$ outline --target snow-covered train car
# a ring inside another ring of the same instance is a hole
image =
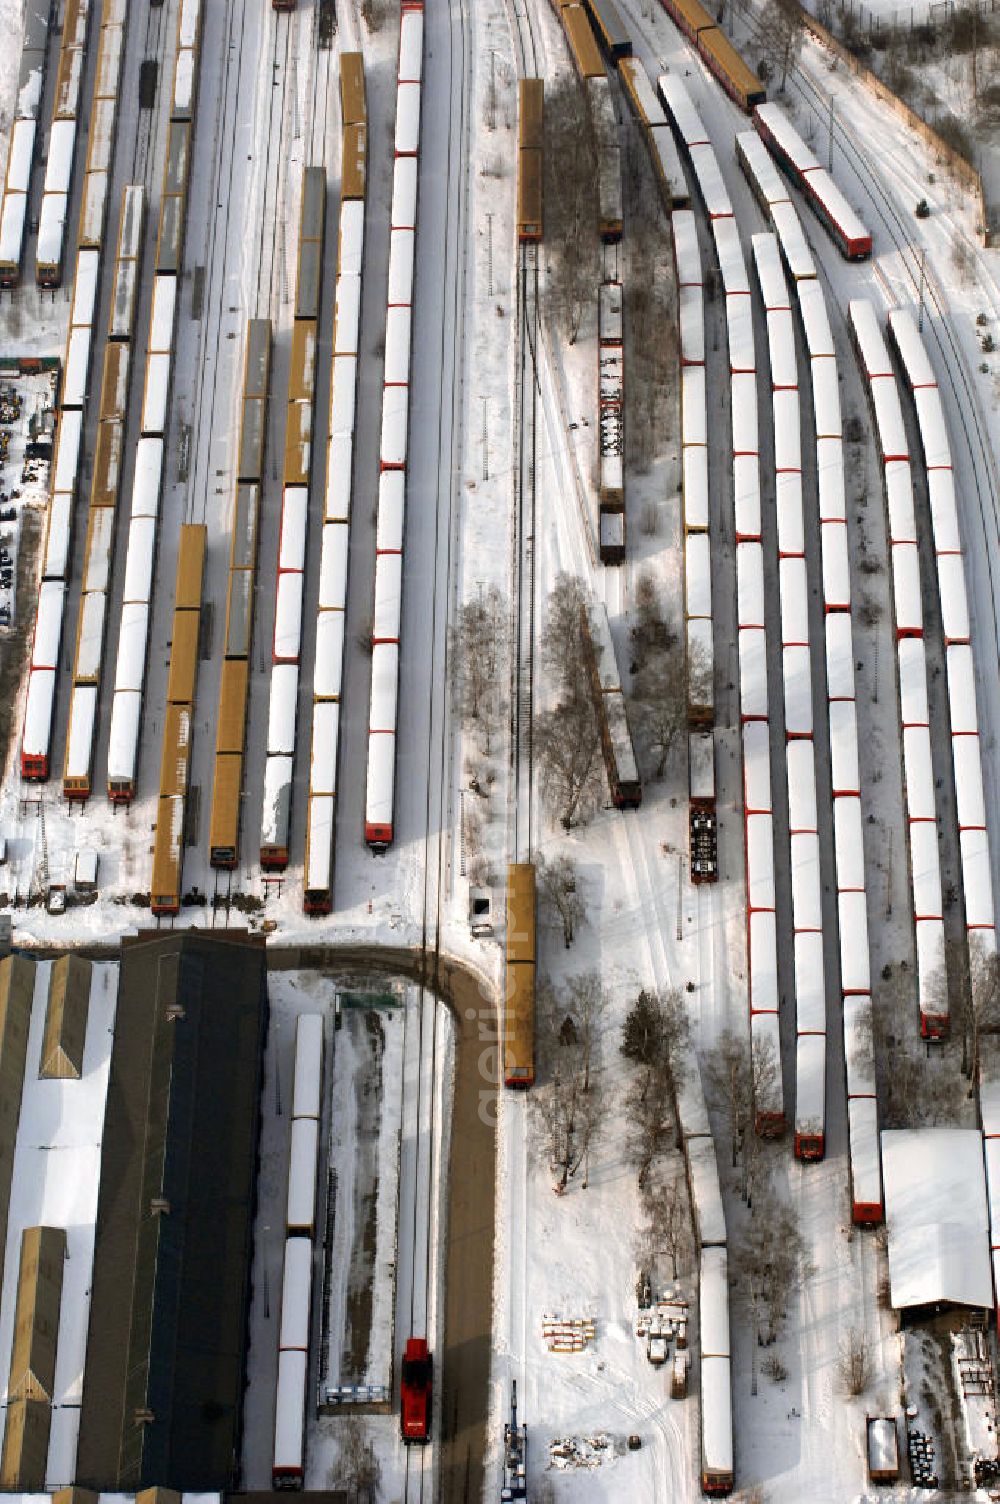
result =
[[[777,239],[773,233],[759,233],[751,236],[751,244],[758,282],[765,311],[782,310],[789,311],[791,306]]]
[[[913,543],[892,544],[892,575],[896,633],[898,638],[923,636],[924,627],[923,610],[917,545]]]
[[[709,135],[682,79],[677,74],[663,73],[657,77],[657,91],[669,119],[680,142],[689,149],[696,145],[710,143]]]
[[[671,218],[672,241],[677,282],[679,288],[689,285],[701,287],[703,283],[702,265],[697,233],[696,219],[692,210],[684,209],[676,212]]]
[[[797,933],[794,938],[794,967],[797,1035],[822,1034],[826,1033],[826,974],[823,956],[823,938],[822,933],[808,931]]]
[[[293,1084],[292,1117],[320,1119],[322,1096],[324,1037],[323,1018],[321,1014],[300,1014],[296,1021]]]
[[[701,1490],[708,1495],[725,1495],[732,1491],[733,1483],[733,1435],[732,1410],[731,1358],[711,1356],[701,1361]]]
[[[801,473],[796,471],[781,471],[775,475],[775,510],[779,558],[803,555],[805,547]]]
[[[688,146],[688,153],[697,188],[708,216],[713,222],[733,218],[732,204],[725,184],[714,148],[708,143],[700,143]]]
[[[799,555],[781,558],[779,562],[779,589],[782,644],[784,648],[809,645],[808,603],[808,585],[805,559]]]
[[[292,1351],[306,1353],[309,1345],[313,1245],[309,1239],[300,1237],[288,1237],[285,1242],[282,1275],[281,1308],[278,1346],[280,1352]]]
[[[289,1349],[279,1352],[277,1383],[275,1399],[275,1427],[272,1463],[272,1485],[276,1490],[301,1489],[304,1481],[306,1397],[308,1354],[302,1350]]]
[[[797,283],[816,278],[817,274],[815,263],[795,207],[788,201],[773,203],[770,208],[771,223],[778,238],[784,262],[790,277]]]
[[[826,1077],[826,1034],[798,1034],[796,1041],[796,1090],[794,1144],[795,1158],[810,1161],[822,1159],[825,1151]]]
[[[853,1223],[860,1225],[875,1225],[882,1221],[884,1213],[877,1105],[874,1096],[851,1096],[848,1103],[849,1149],[849,1167]]]
[[[843,445],[841,438],[821,438],[816,441],[816,460],[819,513],[820,521],[846,522],[846,496],[844,470]]]
[[[699,1249],[715,1246],[726,1247],[726,1229],[714,1140],[710,1137],[689,1138],[687,1145],[687,1167],[692,1206]]]
[[[814,360],[821,357],[835,358],[836,352],[826,306],[826,300],[822,286],[817,279],[800,282],[798,289],[799,309],[809,357]]]
[[[318,1120],[309,1117],[293,1118],[291,1127],[286,1214],[286,1235],[312,1239],[315,1235],[319,1129]]]
[[[780,1062],[780,1032],[777,1012],[753,1013],[750,1020],[751,1047],[758,1061],[769,1061],[778,1067],[773,1070],[762,1068],[757,1070],[754,1086],[754,1132],[760,1137],[773,1138],[784,1134],[785,1120]]]
[[[790,834],[790,861],[791,869],[793,926],[796,931],[822,930],[822,887],[820,873],[819,837],[815,832],[804,831]]]
[[[769,729],[765,721],[749,721],[744,724],[742,731],[744,792],[744,808],[747,814],[758,813],[770,813],[772,809],[772,796],[770,776],[770,744]]]
[[[748,914],[758,910],[772,911],[776,908],[773,839],[773,820],[769,812],[745,816],[745,844],[747,905]]]
[[[734,518],[737,542],[748,541],[761,541],[761,517],[759,455],[754,453],[733,456]]]
[[[861,892],[852,890],[838,894],[838,905],[840,936],[841,983],[844,996],[855,994],[870,995],[871,988],[866,895]]]
[[[788,826],[790,835],[817,832],[817,799],[814,745],[811,738],[801,738],[789,742],[786,748],[786,777],[788,801]]]
[[[851,602],[851,587],[846,524],[842,522],[822,522],[821,527],[821,542],[824,608],[826,612],[849,611]]]
[[[713,217],[712,228],[718,266],[724,290],[727,295],[742,294],[749,296],[751,289],[737,223],[731,214]]]
[[[766,721],[768,716],[768,702],[766,660],[766,637],[762,628],[738,629],[738,651],[740,682],[740,713],[743,724],[755,720]]]
[[[754,130],[737,133],[735,144],[736,158],[765,216],[769,217],[772,205],[788,201],[788,190],[760,136]]]
[[[826,169],[822,168],[816,156],[802,139],[779,105],[769,102],[758,105],[753,114],[754,125],[784,170],[805,194],[810,205],[846,259],[865,259],[871,252],[871,236]]]
[[[397,721],[399,648],[397,644],[385,643],[373,647],[369,723],[368,756],[365,820],[365,841],[375,851],[385,850],[393,839],[396,725]]]

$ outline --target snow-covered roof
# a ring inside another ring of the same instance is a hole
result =
[[[681,139],[688,145],[700,142],[708,142],[709,136],[687,89],[678,74],[664,73],[657,78],[657,86],[660,97]]]
[[[816,455],[819,513],[821,521],[846,521],[846,498],[844,476],[843,447],[842,439],[819,437],[816,444]]]
[[[297,698],[298,688],[298,665],[293,663],[287,664],[278,663],[272,667],[269,705],[267,751],[269,759],[276,755],[289,756],[294,755]]]
[[[317,617],[317,625],[313,680],[314,695],[316,699],[334,699],[340,696],[342,685],[344,646],[344,610],[319,610]]]
[[[688,617],[711,618],[712,612],[711,570],[709,536],[704,533],[692,533],[687,535],[685,551],[685,609]]]
[[[790,309],[769,309],[766,316],[767,321],[771,380],[774,388],[797,388],[798,379],[793,318]]]
[[[694,212],[687,209],[676,210],[671,217],[674,253],[678,285],[702,285],[703,278],[702,273],[701,258]]]
[[[795,1133],[812,1136],[824,1131],[826,1094],[826,1033],[812,1034],[798,1034],[796,1041],[795,1120]]]
[[[788,800],[788,820],[790,832],[815,832],[817,828],[817,801],[814,747],[811,738],[801,738],[789,742],[786,749],[786,765]]]
[[[702,363],[705,358],[704,302],[703,291],[700,283],[680,284],[678,296],[680,339],[682,361],[686,363]]]
[[[823,935],[817,932],[805,931],[794,935],[794,960],[796,1015],[796,1030],[798,1034],[821,1033],[826,1031],[825,969],[823,955]]]
[[[739,629],[740,712],[744,718],[765,718],[768,713],[766,658],[766,634],[763,628]]]
[[[733,462],[734,514],[736,535],[738,539],[761,539],[761,527],[759,459],[757,454],[734,455]]]
[[[710,219],[732,218],[733,210],[714,148],[707,144],[697,144],[689,146],[689,153],[698,188]],[[745,280],[745,268],[742,274]]]
[[[759,233],[751,236],[751,244],[756,272],[765,309],[790,309],[791,305],[777,238],[773,233]],[[761,144],[756,136],[748,133],[751,140],[760,148]]]
[[[748,721],[743,728],[744,806],[747,812],[770,811],[772,807],[770,771],[770,738],[768,724],[763,721]]]
[[[750,295],[750,285],[737,224],[729,209],[729,215],[714,219],[712,227],[719,267],[726,295],[739,294]]]
[[[755,111],[755,123],[762,124],[777,146],[800,172],[807,172],[820,166],[818,160],[780,106],[772,101],[759,104]]]
[[[898,308],[890,311],[888,318],[889,332],[898,352],[910,386],[916,388],[935,385],[936,379],[916,318],[910,308]]]
[[[421,85],[417,82],[400,82],[397,88],[394,148],[397,154],[414,154],[419,150],[420,125]]]
[[[786,732],[789,737],[800,736],[812,736],[813,730],[812,680],[810,649],[806,644],[782,647],[782,666]]]
[[[73,497],[67,493],[56,493],[50,500],[43,569],[43,577],[47,580],[64,580],[67,575],[69,546],[72,522]]]
[[[22,251],[27,202],[27,194],[20,192],[6,192],[3,197],[2,212],[0,219],[0,265],[9,266],[19,266]]]
[[[261,846],[287,847],[289,818],[294,759],[291,754],[268,755],[265,763],[264,788],[262,803]]]
[[[726,307],[729,358],[731,370],[735,373],[752,373],[756,370],[751,297],[749,293],[736,292],[727,294]]]
[[[837,886],[839,891],[863,891],[865,887],[863,828],[861,801],[859,795],[841,795],[834,800],[834,819]]]
[[[711,1138],[698,1137],[688,1140],[688,1167],[696,1226],[702,1246],[725,1246],[726,1230],[714,1142]]]
[[[422,73],[423,33],[423,11],[408,10],[403,12],[400,22],[400,41],[397,78],[403,81],[420,81]]]
[[[337,279],[335,296],[334,355],[357,354],[360,322],[361,277],[353,274],[341,274]]]
[[[979,738],[971,736],[953,738],[952,745],[955,778],[958,821],[960,829],[985,827],[985,808]]]
[[[907,811],[910,820],[936,821],[936,805],[929,730],[926,725],[906,726],[903,731],[903,758],[905,782],[904,787]]]
[[[943,406],[939,389],[935,386],[917,388],[913,394],[916,407],[925,464],[928,469],[951,467],[952,461]]]
[[[914,821],[909,825],[910,847],[910,859],[913,889],[913,911],[916,920],[941,919],[943,911],[943,899],[936,823],[929,821]]]
[[[401,617],[402,554],[393,552],[376,554],[374,605],[372,624],[372,641],[399,642]]]
[[[871,1030],[871,998],[864,994],[850,994],[843,997],[844,1042],[848,1095],[852,1097],[864,1096],[875,1097],[874,1057]]]
[[[157,520],[147,517],[138,517],[130,521],[125,573],[121,597],[123,601],[148,603],[151,595]]]
[[[706,1247],[701,1251],[699,1292],[700,1310],[700,1344],[702,1356],[730,1356],[730,1342],[728,1268],[727,1253],[725,1247]]]
[[[846,524],[841,522],[823,522],[821,526],[821,541],[824,605],[828,611],[849,610],[851,599],[850,568],[849,562]]]
[[[748,993],[751,1014],[764,1013],[777,1014],[779,1006],[777,960],[776,916],[772,910],[755,910],[748,915],[748,954],[749,970]]]
[[[167,408],[167,401],[171,370],[171,356],[169,352],[155,353],[151,351],[147,356],[145,389],[142,409],[141,430],[144,435],[161,435],[164,431]]]
[[[711,1356],[702,1360],[701,1386],[702,1408],[702,1462],[705,1470],[730,1475],[733,1467],[731,1358]]]
[[[163,439],[159,437],[140,438],[136,446],[131,508],[131,517],[142,516],[156,517],[158,511],[163,450]]]
[[[985,1178],[981,1135],[975,1130],[932,1128],[916,1130],[883,1130],[881,1136],[892,1307],[898,1309],[946,1302],[985,1308],[993,1304]]]
[[[67,344],[61,404],[63,408],[82,406],[86,393],[86,385],[90,354],[91,334],[91,326],[77,326],[71,328]]]
[[[283,1265],[279,1341],[279,1351],[298,1350],[304,1352],[308,1349],[309,1340],[312,1267],[312,1244],[309,1238],[291,1237],[286,1240]]]
[[[797,390],[780,390],[772,392],[772,403],[774,430],[774,457],[776,470],[790,469],[801,470],[801,445],[799,403],[799,395]]]
[[[38,225],[36,261],[39,268],[57,268],[61,266],[69,195],[65,192],[50,192],[43,196]]]
[[[853,638],[852,627],[849,613],[831,613],[826,616],[825,623],[828,696],[830,700],[853,700],[855,691]]]
[[[380,456],[382,465],[400,467],[405,464],[407,454],[409,386],[384,387],[382,418]]]
[[[48,757],[56,672],[55,668],[31,669],[28,680],[28,688],[25,705],[22,742],[23,752],[28,755]]]
[[[417,158],[410,156],[396,158],[394,163],[393,190],[391,213],[391,229],[414,229],[416,221],[417,175]]]
[[[938,580],[945,642],[968,641],[970,636],[970,626],[963,560],[960,554],[938,553],[937,558]]]
[[[901,722],[904,728],[910,726],[927,726],[929,722],[925,646],[922,638],[903,638],[897,645]]]
[[[740,627],[765,626],[763,565],[763,546],[756,542],[742,542],[737,545],[737,622]]]
[[[336,793],[336,778],[340,720],[339,702],[328,700],[314,702],[311,747],[309,788],[311,795],[333,797]]]
[[[789,190],[768,150],[756,132],[749,130],[736,134],[736,153],[759,199],[768,205],[788,199]]]
[[[681,372],[682,444],[696,443],[707,444],[706,387],[705,372],[703,366],[687,366]]]
[[[324,523],[322,539],[318,609],[344,609],[346,602],[347,573],[349,530],[348,524],[339,522]]]
[[[378,826],[390,825],[392,819],[395,769],[395,731],[369,734],[366,788],[366,824]]]
[[[839,439],[842,435],[842,420],[837,363],[834,356],[817,356],[810,361],[811,370],[814,420],[818,440]]]
[[[369,729],[376,732],[395,731],[397,707],[399,648],[397,643],[380,643],[373,646],[370,702]]]
[[[410,304],[412,300],[413,269],[415,233],[412,228],[396,228],[391,231],[388,283],[388,304]]]
[[[814,832],[799,832],[790,835],[790,860],[792,887],[793,922],[795,930],[822,930],[822,887],[821,882],[819,836]]]
[[[83,249],[79,252],[77,258],[72,307],[70,321],[71,325],[92,325],[100,265],[100,251]]]
[[[328,891],[331,886],[331,874],[336,801],[333,795],[311,793],[308,803],[307,846],[307,859],[304,885],[307,891]]]
[[[11,134],[6,179],[6,193],[26,193],[28,188],[37,122],[33,119],[19,119],[14,122]]]
[[[108,597],[105,591],[92,591],[81,595],[74,676],[76,682],[97,684],[100,674],[106,612]]]
[[[286,486],[283,491],[281,515],[278,569],[300,571],[304,568],[307,516],[308,492],[306,487]]]
[[[303,574],[299,571],[284,571],[278,573],[277,584],[273,644],[273,655],[276,663],[297,663],[300,655],[303,594]]]
[[[318,1142],[318,1121],[311,1118],[299,1118],[292,1121],[287,1202],[287,1226],[291,1229],[310,1229],[314,1223],[315,1213]]]
[[[854,700],[833,700],[829,705],[829,720],[831,755],[831,786],[833,795],[858,793],[860,788],[859,771],[859,758],[856,707]]]
[[[819,167],[808,174],[807,189],[825,208],[830,218],[848,242],[867,241],[870,250],[870,233],[849,201],[825,168]]]
[[[781,629],[781,640],[784,647],[809,644],[808,599],[808,585],[805,559],[800,556],[782,557],[779,562],[779,582]]]
[[[690,196],[678,149],[669,125],[664,123],[650,126],[648,138],[654,157],[654,165],[672,204],[688,203]]]
[[[795,281],[816,278],[815,263],[796,210],[789,201],[773,203],[770,208],[771,221],[780,241],[783,256],[789,273]]]
[[[775,475],[775,507],[779,555],[802,555],[804,551],[804,522],[801,473],[796,471],[781,471]]]
[[[851,299],[848,306],[848,315],[862,368],[869,378],[893,376],[893,368],[878,314],[873,303],[867,299]]]
[[[686,445],[682,452],[682,485],[684,509],[684,525],[687,530],[704,531],[709,527],[708,451],[705,445]]]
[[[134,779],[135,774],[138,733],[142,707],[142,695],[140,690],[121,690],[116,688],[113,700],[108,746],[107,775],[109,783],[129,781]]]
[[[882,1202],[882,1186],[878,1134],[878,1107],[873,1095],[851,1096],[848,1103],[852,1195],[854,1205],[880,1206]]]
[[[77,684],[73,687],[70,704],[64,774],[65,779],[77,779],[86,777],[90,774],[97,707],[98,688],[94,686]]]
[[[154,280],[154,285],[148,348],[152,350],[169,352],[172,346],[176,300],[177,277],[168,275],[159,275]]]
[[[799,306],[808,351],[811,358],[826,357],[835,357],[836,352],[826,306],[825,294],[819,280],[811,279],[801,283],[798,288]]]
[[[838,905],[840,940],[841,976],[842,991],[846,994],[870,994],[870,970],[866,894],[856,891],[848,891],[838,895]]]
[[[756,378],[753,372],[731,375],[732,435],[733,455],[747,454],[756,455],[759,450],[759,431],[756,386]]]
[[[992,929],[995,917],[994,910],[988,834],[984,829],[974,828],[960,831],[960,848],[967,926],[971,929]]]
[[[961,542],[958,521],[953,470],[949,468],[928,470],[927,479],[935,551],[939,553],[961,553]]]
[[[892,548],[893,597],[894,601],[896,631],[901,635],[923,633],[923,617],[918,551],[916,543],[896,543]]]
[[[760,909],[773,911],[775,907],[775,892],[773,838],[773,821],[770,813],[749,814],[745,820],[746,832],[747,904],[748,910]]]
[[[889,527],[889,535],[891,543],[916,542],[916,533],[911,464],[906,460],[893,460],[885,464],[885,485]]]
[[[969,734],[979,734],[974,668],[971,644],[952,644],[946,648],[946,668],[952,735]]]

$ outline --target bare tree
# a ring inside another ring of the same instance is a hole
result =
[[[749,1301],[756,1341],[754,1345],[769,1345],[775,1341],[793,1295],[800,1288],[811,1271],[805,1244],[791,1205],[776,1194],[759,1200],[751,1213],[742,1236],[736,1243],[734,1250],[735,1271]],[[754,1363],[753,1377],[754,1393],[756,1388],[756,1367]]]
[[[540,856],[536,862],[536,881],[539,900],[543,909],[556,916],[562,927],[565,946],[567,950],[572,944],[577,926],[585,918],[585,908],[580,891],[575,863],[565,854],[547,859]]]
[[[797,63],[805,39],[805,25],[801,7],[797,0],[766,0],[760,15],[763,25],[765,50],[774,67],[781,71],[780,92],[784,92],[788,73]]]
[[[662,1081],[657,1082],[649,1069],[636,1072],[626,1091],[624,1101],[627,1124],[627,1152],[629,1160],[636,1167],[638,1188],[642,1191],[647,1188],[654,1165],[659,1155],[672,1144],[673,1128],[673,1116],[668,1094],[662,1090]]]
[[[633,683],[638,723],[651,753],[657,758],[654,775],[657,780],[663,776],[670,754],[685,733],[688,723],[687,679],[683,652],[676,649],[670,652],[659,651],[651,655]]]
[[[509,612],[507,600],[494,585],[460,606],[457,621],[451,629],[451,652],[463,720],[472,722],[482,735],[485,751],[489,753],[492,733],[502,721],[505,707],[504,685],[507,681],[509,644]]]
[[[594,229],[597,222],[597,151],[591,115],[582,90],[573,74],[566,74],[552,82],[547,81],[544,116],[545,212],[545,237],[547,273],[546,299],[571,344],[576,342],[585,310],[592,305],[594,289],[599,280],[598,241]]]
[[[762,1036],[750,1040],[727,1029],[719,1038],[714,1049],[705,1060],[704,1078],[712,1095],[725,1113],[729,1126],[732,1167],[742,1166],[741,1194],[748,1206],[752,1206],[754,1194],[759,1182],[760,1146],[754,1127],[759,1116],[762,1133],[767,1129],[769,1115],[775,1111],[774,1104],[781,1102],[781,1078],[780,1065],[773,1044]]]
[[[562,571],[557,576],[546,602],[545,621],[540,640],[540,654],[543,667],[561,696],[568,699],[590,699],[587,672],[587,649],[584,635],[583,614],[587,607],[587,594],[582,581],[576,576]]]
[[[852,1326],[841,1339],[838,1364],[838,1373],[846,1394],[852,1398],[860,1396],[867,1389],[872,1377],[872,1356],[870,1344],[862,1329]]]
[[[587,1165],[590,1148],[604,1120],[605,1108],[603,1093],[591,1089],[595,1053],[599,1042],[600,1025],[608,1000],[597,973],[586,973],[570,979],[562,989],[543,982],[536,995],[537,1049],[539,1072],[531,1102],[542,1126],[545,1146],[557,1194],[562,1194],[581,1166]],[[585,1171],[583,1187],[588,1183]]]
[[[632,653],[631,670],[634,676],[642,671],[650,652],[669,652],[675,649],[677,642],[677,635],[670,627],[664,617],[661,598],[652,574],[647,571],[640,571],[636,580],[634,596],[635,608],[634,620],[630,629],[630,642]]]
[[[677,1279],[682,1259],[686,1257],[691,1241],[691,1221],[683,1173],[674,1173],[664,1181],[648,1188],[643,1198],[643,1205],[647,1220],[646,1236],[649,1246],[656,1252],[664,1252],[671,1259],[671,1279]]]
[[[962,1037],[962,1070],[965,1075],[974,1079],[978,1076],[982,1035],[1000,1033],[1000,955],[988,947],[978,931],[970,931],[968,938],[968,957],[957,999],[957,1025]]]
[[[602,789],[600,736],[595,711],[590,699],[574,698],[536,717],[533,732],[535,754],[538,760],[542,795],[552,815],[568,830],[587,819],[599,802]]]

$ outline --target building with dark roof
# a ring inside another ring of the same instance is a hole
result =
[[[231,930],[212,937],[201,932],[145,933],[124,942],[104,1131],[92,1291],[76,1482],[89,1488],[129,1492],[157,1486],[178,1490],[221,1491],[236,1485],[239,1471],[260,1103],[267,1010],[264,940]]]

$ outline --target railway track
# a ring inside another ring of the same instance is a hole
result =
[[[423,888],[421,902],[421,947],[424,977],[417,1005],[421,1093],[430,1091],[430,1103],[417,1099],[416,1166],[425,1166],[425,1224],[419,1224],[419,1195],[414,1202],[412,1269],[423,1272],[422,1280],[413,1279],[410,1295],[410,1334],[432,1336],[441,1326],[435,1300],[435,1220],[428,1210],[440,1177],[434,1173],[434,1146],[439,1127],[435,1085],[440,1067],[438,1015],[443,908],[448,884],[452,830],[452,742],[449,697],[450,627],[456,587],[457,524],[456,477],[461,473],[464,385],[462,326],[464,321],[466,240],[468,215],[467,169],[471,122],[470,95],[471,42],[469,21],[463,0],[448,22],[449,127],[445,168],[446,184],[441,267],[443,302],[439,349],[440,379],[433,494],[436,498],[431,585],[432,612],[430,640],[431,694],[423,828]],[[407,1447],[403,1497],[407,1504],[424,1504],[439,1495],[434,1476],[441,1471],[437,1447]],[[435,1388],[434,1435],[445,1436],[440,1383]],[[424,58],[431,56],[425,13]]]
[[[985,539],[993,539],[986,558],[990,582],[990,601],[996,650],[1000,653],[1000,625],[995,560],[1000,554],[1000,476],[965,355],[952,324],[946,298],[910,235],[908,222],[883,186],[875,157],[834,113],[832,124],[833,140],[843,160],[849,164],[876,217],[886,231],[901,262],[914,302],[923,300],[931,316],[927,330],[939,352],[953,400],[953,420],[959,424],[974,481],[977,506]],[[789,83],[796,93],[823,118],[829,118],[828,99],[801,63],[789,72]],[[736,8],[758,41],[762,35],[762,24],[743,0],[736,0]]]
[[[297,35],[300,13],[297,9],[291,12],[271,12],[270,61],[271,92],[268,107],[268,126],[264,156],[264,186],[258,233],[254,239],[254,317],[269,318],[276,324],[279,310],[275,303],[274,277],[279,258],[275,247],[280,243],[284,247],[284,233],[279,234],[278,206],[281,201],[287,154],[285,147],[285,109],[292,40]],[[272,175],[272,163],[276,159],[277,166]],[[266,297],[262,296],[266,285]]]
[[[157,64],[157,93],[153,108],[139,111],[139,125],[133,146],[131,171],[127,181],[131,183],[143,183],[149,196],[152,192],[155,163],[161,159],[152,155],[153,141],[159,139],[161,133],[156,127],[157,118],[161,113],[160,102],[166,101],[165,110],[169,113],[170,79],[164,67],[169,39],[173,29],[167,23],[168,8],[164,6],[152,7],[148,11],[142,60],[155,59]]]

